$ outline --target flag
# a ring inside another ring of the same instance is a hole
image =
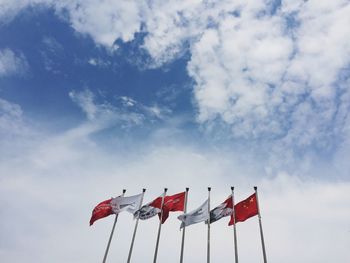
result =
[[[216,222],[217,221],[224,217],[231,215],[232,215],[233,209],[232,195],[230,195],[224,202],[210,211],[210,223]]]
[[[201,206],[194,210],[190,212],[183,214],[179,216],[178,217],[179,220],[182,221],[180,228],[208,220],[209,219],[208,202],[208,198]]]
[[[108,216],[114,213],[112,209],[111,202],[113,198],[111,198],[100,203],[93,209],[92,214],[90,221],[90,226],[97,220]]]
[[[138,210],[134,213],[134,217],[139,219],[144,220],[148,219],[156,215],[161,212],[161,209],[162,197],[157,197],[156,199],[149,203],[143,206]]]
[[[235,213],[236,223],[245,221],[245,220],[258,214],[258,209],[256,195],[254,192],[254,194],[250,196],[246,199],[240,202],[235,205]],[[229,223],[229,225],[233,225],[234,224],[234,220],[233,215],[231,215],[231,219]]]
[[[162,224],[166,221],[169,215],[169,212],[180,211],[184,211],[185,196],[185,192],[183,192],[170,196],[165,196],[164,201],[163,208],[162,220]],[[159,214],[159,218],[161,216],[160,212]]]
[[[122,196],[117,197],[112,199],[111,203],[112,209],[113,212],[117,214],[124,211],[128,211],[128,212],[133,214],[139,209],[141,202],[142,198],[142,194],[137,194],[139,195],[130,196],[126,197]]]
[[[185,192],[183,192],[170,196],[165,196],[164,199],[163,207],[161,211],[162,197],[161,196],[156,198],[156,199],[149,203],[143,206],[137,211],[134,214],[135,218],[140,218],[138,219],[144,220],[148,219],[158,214],[160,220],[161,214],[161,212],[163,209],[162,223],[164,223],[167,219],[169,215],[169,212],[174,211],[182,211],[184,210],[184,206]]]

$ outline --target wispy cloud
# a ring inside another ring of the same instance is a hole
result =
[[[102,125],[101,128],[107,128],[119,124],[125,127],[144,125],[157,121],[161,121],[166,119],[171,114],[171,110],[163,106],[158,106],[157,104],[145,105],[128,96],[121,96],[111,101],[104,100],[100,101],[97,99],[95,94],[91,90],[87,89],[81,92],[71,91],[69,94],[70,98],[79,106],[86,115],[88,120],[93,123],[98,123]]]
[[[26,59],[24,55],[20,53],[16,53],[10,49],[9,48],[5,48],[5,49],[0,50],[0,77],[15,75],[23,75],[28,69],[28,64]]]

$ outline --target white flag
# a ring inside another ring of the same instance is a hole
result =
[[[127,211],[133,214],[135,212],[138,210],[141,204],[142,194],[140,194],[138,195],[130,196],[126,197],[120,196],[112,199],[111,204],[113,212],[117,214],[124,211]]]
[[[209,220],[208,201],[207,199],[200,207],[192,211],[185,214],[183,214],[179,216],[178,217],[179,220],[182,221],[180,228],[201,222]]]

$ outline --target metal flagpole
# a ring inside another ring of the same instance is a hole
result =
[[[129,252],[128,257],[127,263],[130,263],[133,247],[136,235],[136,232],[138,227],[139,217],[137,217],[135,224],[134,231],[133,233],[132,240]],[[141,200],[140,204],[138,209],[140,209],[142,205],[144,196],[146,189],[143,189]]]
[[[103,260],[102,262],[105,263],[106,261],[109,249],[112,239],[114,232],[118,217],[118,214],[116,214],[115,218],[111,232],[108,243],[106,249]],[[126,189],[123,189],[122,195],[123,197],[126,191]]]
[[[261,241],[262,245],[263,257],[264,263],[267,263],[267,260],[265,246],[263,232],[262,226],[261,217],[260,211],[258,197],[257,188],[258,187],[254,186],[254,190],[255,190],[257,204],[258,212],[259,223],[260,231]]]
[[[186,227],[184,223],[184,226],[182,230],[182,239],[181,248],[180,263],[183,263],[183,257],[184,247],[185,235],[185,231]],[[187,211],[187,204],[188,194],[189,188],[186,188],[185,199],[184,213],[188,212]]]
[[[164,192],[162,197],[161,208],[161,214],[159,222],[158,232],[156,246],[155,250],[153,263],[156,263],[157,259],[158,249],[160,237],[162,223],[163,211],[163,207],[165,196],[166,196],[167,188],[164,188]]]
[[[232,203],[233,209],[232,213],[234,220],[233,224],[234,238],[234,242],[235,258],[235,263],[238,263],[238,254],[237,243],[236,226],[236,221],[235,210],[234,193],[234,188],[235,187],[231,186],[232,198]]]
[[[208,187],[208,208],[209,218],[207,222],[208,229],[207,238],[207,263],[210,263],[210,195],[211,187]]]

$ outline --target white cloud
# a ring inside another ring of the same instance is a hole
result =
[[[252,193],[252,186],[258,183],[268,257],[271,262],[344,262],[350,259],[345,246],[350,242],[349,225],[350,214],[348,209],[350,184],[343,182],[339,183],[304,179],[281,172],[271,177],[261,177],[263,164],[257,162],[254,158],[248,162],[242,162],[242,152],[203,151],[186,143],[175,142],[167,145],[155,140],[141,147],[136,143],[131,146],[132,151],[126,152],[111,144],[111,150],[106,150],[89,136],[93,131],[83,128],[90,123],[85,123],[68,131],[53,135],[47,134],[34,141],[29,151],[16,151],[16,158],[10,157],[0,163],[0,208],[4,212],[0,228],[1,258],[9,262],[18,262],[29,258],[36,262],[94,262],[101,260],[112,223],[112,216],[99,221],[89,229],[88,222],[93,206],[100,201],[119,194],[122,188],[126,188],[128,194],[136,194],[144,187],[148,187],[145,198],[146,202],[159,195],[163,187],[169,187],[169,193],[181,192],[186,186],[190,187],[188,208],[192,209],[206,198],[206,186],[212,185],[212,205],[220,204],[230,192],[229,186],[236,185],[236,197],[239,201]],[[251,262],[261,260],[261,252],[257,218],[253,218],[238,225],[239,256],[241,261]],[[159,262],[178,262],[181,234],[179,230],[178,213],[173,213],[163,226],[159,251]],[[227,226],[227,218],[212,225],[211,231],[212,260],[224,262],[233,257],[232,238],[232,229]],[[152,260],[158,220],[154,218],[140,223],[133,257],[135,262],[147,262]],[[109,261],[125,261],[131,238],[134,222],[129,214],[122,214],[119,218],[109,257]],[[204,223],[186,229],[185,260],[192,262],[205,262],[206,230]]]
[[[71,91],[69,94],[70,98],[79,106],[86,115],[87,119],[95,126],[97,130],[103,130],[117,125],[121,128],[129,128],[143,124],[152,123],[157,121],[164,120],[171,114],[171,110],[165,107],[154,104],[149,106],[141,103],[130,97],[124,96],[119,97],[117,100],[109,102],[103,99],[99,98],[88,89],[81,92]]]
[[[320,145],[331,142],[330,136],[339,136],[343,126],[333,127],[333,120],[338,118],[337,111],[339,100],[346,93],[339,77],[343,70],[349,66],[350,56],[348,26],[349,22],[350,6],[342,1],[337,4],[324,2],[320,11],[318,1],[310,1],[293,9],[295,18],[301,26],[287,29],[290,25],[286,17],[292,15],[285,6],[274,16],[258,16],[259,12],[266,10],[266,6],[255,9],[242,8],[240,17],[227,16],[219,20],[217,28],[206,30],[201,37],[191,48],[192,56],[188,66],[190,75],[196,80],[195,95],[199,111],[198,120],[203,123],[219,118],[231,127],[234,138],[258,139],[265,138],[283,138],[286,147],[294,146],[303,147],[313,144]],[[349,107],[350,100],[341,100],[345,107]]]
[[[20,106],[0,99],[2,114],[7,122],[17,123],[22,127],[18,133],[12,133],[13,124],[0,125],[0,133],[11,134],[12,138],[5,145],[1,139],[0,186],[1,211],[5,211],[0,228],[1,258],[7,262],[17,262],[30,259],[36,262],[94,262],[101,260],[112,222],[112,216],[98,222],[89,229],[88,222],[92,208],[96,203],[112,196],[118,195],[122,188],[126,188],[128,194],[137,194],[143,187],[147,188],[145,203],[160,194],[163,187],[169,187],[169,193],[176,193],[188,186],[190,190],[188,208],[192,209],[206,198],[206,186],[212,186],[212,205],[220,204],[229,193],[231,184],[236,187],[236,199],[241,200],[251,193],[253,184],[259,186],[261,205],[268,257],[271,262],[328,262],[332,260],[345,263],[350,259],[345,246],[350,241],[349,226],[350,215],[348,211],[350,186],[348,182],[329,181],[315,178],[329,177],[339,170],[348,171],[348,162],[341,157],[349,155],[349,148],[345,146],[333,162],[328,162],[328,166],[337,165],[336,169],[319,170],[313,166],[308,170],[309,177],[305,176],[301,163],[295,166],[292,174],[281,171],[270,171],[264,160],[259,160],[257,152],[251,155],[237,147],[228,151],[211,147],[195,146],[192,138],[174,139],[170,131],[160,137],[156,136],[144,142],[145,138],[130,142],[125,147],[113,140],[102,142],[93,137],[107,125],[98,119],[108,112],[109,107],[103,106],[88,89],[81,93],[73,92],[71,96],[86,111],[87,121],[62,132],[48,133],[40,123],[30,126],[22,121],[25,117]],[[257,218],[253,218],[238,225],[239,255],[242,261],[251,262],[261,260],[261,254]],[[163,225],[159,255],[159,262],[178,262],[181,235],[176,214],[171,214],[167,223]],[[133,257],[135,262],[151,261],[156,237],[157,218],[140,223]],[[233,257],[231,229],[227,227],[227,219],[212,224],[212,258],[222,263]],[[119,219],[109,258],[112,261],[125,261],[134,224],[130,215],[122,214]],[[186,235],[185,258],[191,262],[205,262],[206,229],[204,223],[187,229]],[[305,252],[305,242],[309,248]]]
[[[106,61],[100,58],[90,58],[88,61],[88,62],[90,65],[100,67],[105,68],[109,67],[111,63],[108,61]]]
[[[0,131],[1,143],[6,142],[10,143],[13,138],[17,138],[17,136],[26,135],[30,135],[30,129],[28,129],[26,121],[23,117],[23,112],[21,107],[17,104],[11,102],[4,99],[0,98]]]
[[[61,2],[43,1],[25,1],[18,4],[8,1],[2,3],[5,10],[17,10],[26,5],[40,3],[55,7],[59,15],[64,9],[72,26],[77,31],[91,36],[97,44],[112,48],[115,40],[132,41],[136,32],[146,32],[143,47],[148,52],[153,60],[153,66],[159,66],[189,51],[191,56],[188,66],[189,75],[195,80],[194,93],[195,103],[198,109],[198,122],[209,126],[218,120],[231,129],[231,134],[234,138],[255,139],[282,139],[283,144],[290,146],[290,141],[295,146],[302,148],[312,145],[320,146],[332,143],[332,136],[340,137],[344,127],[337,121],[333,121],[339,118],[337,107],[350,106],[350,101],[344,99],[348,88],[342,84],[348,76],[350,61],[349,29],[350,5],[346,0],[326,1],[285,1],[273,12],[275,1],[150,1],[146,3],[135,1],[62,1]],[[96,60],[91,60],[91,64],[96,64]]]
[[[101,102],[97,102],[94,94],[90,90],[86,89],[86,90],[81,92],[71,91],[69,94],[70,98],[79,106],[86,115],[87,118],[90,122],[90,127],[97,132],[117,125],[121,128],[129,128],[138,125],[142,124],[144,120],[144,115],[141,113],[125,110],[121,106],[120,108],[111,104],[111,103],[105,101]]]
[[[273,16],[263,15],[267,5],[264,1],[208,1],[204,2],[164,1],[150,1],[147,6],[130,1],[64,1],[54,3],[56,9],[67,8],[72,26],[79,32],[90,35],[99,44],[110,47],[117,38],[130,42],[143,23],[146,36],[144,47],[152,56],[156,65],[160,65],[183,53],[187,43],[192,56],[187,69],[196,82],[194,90],[199,113],[198,121],[213,126],[218,118],[232,130],[232,136],[250,138],[282,138],[278,153],[287,152],[286,147],[294,144],[304,146],[316,140],[323,151],[331,139],[343,142],[329,161],[323,163],[313,155],[304,156],[301,162],[295,160],[291,174],[277,170],[284,157],[277,154],[267,165],[259,151],[251,156],[240,148],[228,151],[194,147],[191,140],[169,142],[169,130],[161,130],[162,135],[141,145],[137,142],[128,146],[128,152],[111,140],[107,147],[91,136],[114,124],[136,125],[142,122],[147,110],[156,116],[162,116],[162,111],[157,105],[145,106],[128,97],[122,98],[122,107],[100,100],[91,91],[71,92],[70,97],[86,113],[87,121],[67,131],[54,134],[41,133],[24,123],[21,106],[0,99],[0,134],[16,136],[10,140],[1,136],[0,191],[2,217],[0,256],[6,262],[17,262],[32,259],[36,262],[95,262],[101,259],[113,218],[99,221],[93,228],[88,229],[88,220],[93,206],[99,201],[119,193],[123,187],[131,194],[137,193],[143,187],[149,187],[145,201],[159,194],[163,186],[168,186],[171,192],[181,191],[186,186],[191,186],[189,210],[206,198],[205,188],[209,185],[213,186],[213,203],[220,203],[226,196],[232,183],[236,186],[238,200],[252,192],[251,185],[258,184],[261,190],[260,195],[268,255],[270,262],[346,262],[350,260],[346,245],[350,243],[349,226],[349,183],[315,179],[342,175],[347,179],[349,148],[349,83],[338,76],[349,66],[348,18],[349,7],[345,1],[288,1]],[[241,261],[250,262],[261,260],[257,222],[255,218],[239,225],[239,252]],[[180,235],[177,221],[173,215],[163,228],[159,262],[178,262]],[[140,225],[135,251],[135,262],[151,261],[153,253],[157,222],[156,218]],[[232,257],[232,236],[223,220],[212,226],[212,256],[220,263]],[[110,261],[125,260],[133,226],[130,216],[124,215],[119,218],[116,237],[112,242]],[[205,257],[205,225],[199,225],[187,230],[185,259],[191,262],[203,262]],[[0,1],[0,16],[14,12],[28,4],[53,3],[49,1]],[[293,16],[299,26],[288,29],[288,16]]]
[[[13,75],[16,74],[20,74],[18,75],[24,74],[28,67],[28,64],[23,54],[17,54],[10,49],[7,48],[5,49],[0,50],[0,77]]]
[[[80,106],[82,110],[86,113],[88,119],[95,119],[98,109],[97,105],[94,102],[94,97],[93,93],[89,90],[85,90],[85,91],[78,93],[74,91],[71,91],[69,94],[70,98]]]
[[[68,10],[71,24],[73,28],[79,32],[90,35],[97,43],[108,46],[112,46],[115,40],[119,38],[126,42],[132,40],[134,36],[134,33],[140,30],[141,21],[140,6],[143,6],[137,1],[129,1],[125,0],[119,1],[108,0],[100,1],[91,0],[87,1],[63,1],[59,3],[55,3],[56,8],[63,8]]]
[[[143,5],[132,1],[113,3],[109,0],[97,3],[93,0],[81,2],[61,2],[55,5],[58,10],[64,9],[68,11],[70,22],[78,32],[87,33],[99,44],[111,47],[116,39],[120,38],[124,41],[131,41],[136,33],[142,31],[147,32],[143,46],[152,57],[154,65],[159,66],[190,50],[191,57],[188,66],[189,75],[195,80],[194,92],[195,102],[198,108],[198,122],[206,124],[219,120],[231,128],[231,134],[234,138],[257,139],[283,139],[283,143],[290,146],[290,142],[301,148],[331,142],[330,136],[339,136],[342,131],[342,127],[333,128],[334,120],[338,118],[337,112],[338,102],[349,105],[349,101],[339,99],[347,89],[340,85],[342,81],[340,74],[346,74],[350,59],[349,34],[348,30],[350,7],[346,1],[327,1],[289,2],[283,2],[280,8],[270,15],[273,3],[261,1],[226,1],[214,2],[153,1]]]

